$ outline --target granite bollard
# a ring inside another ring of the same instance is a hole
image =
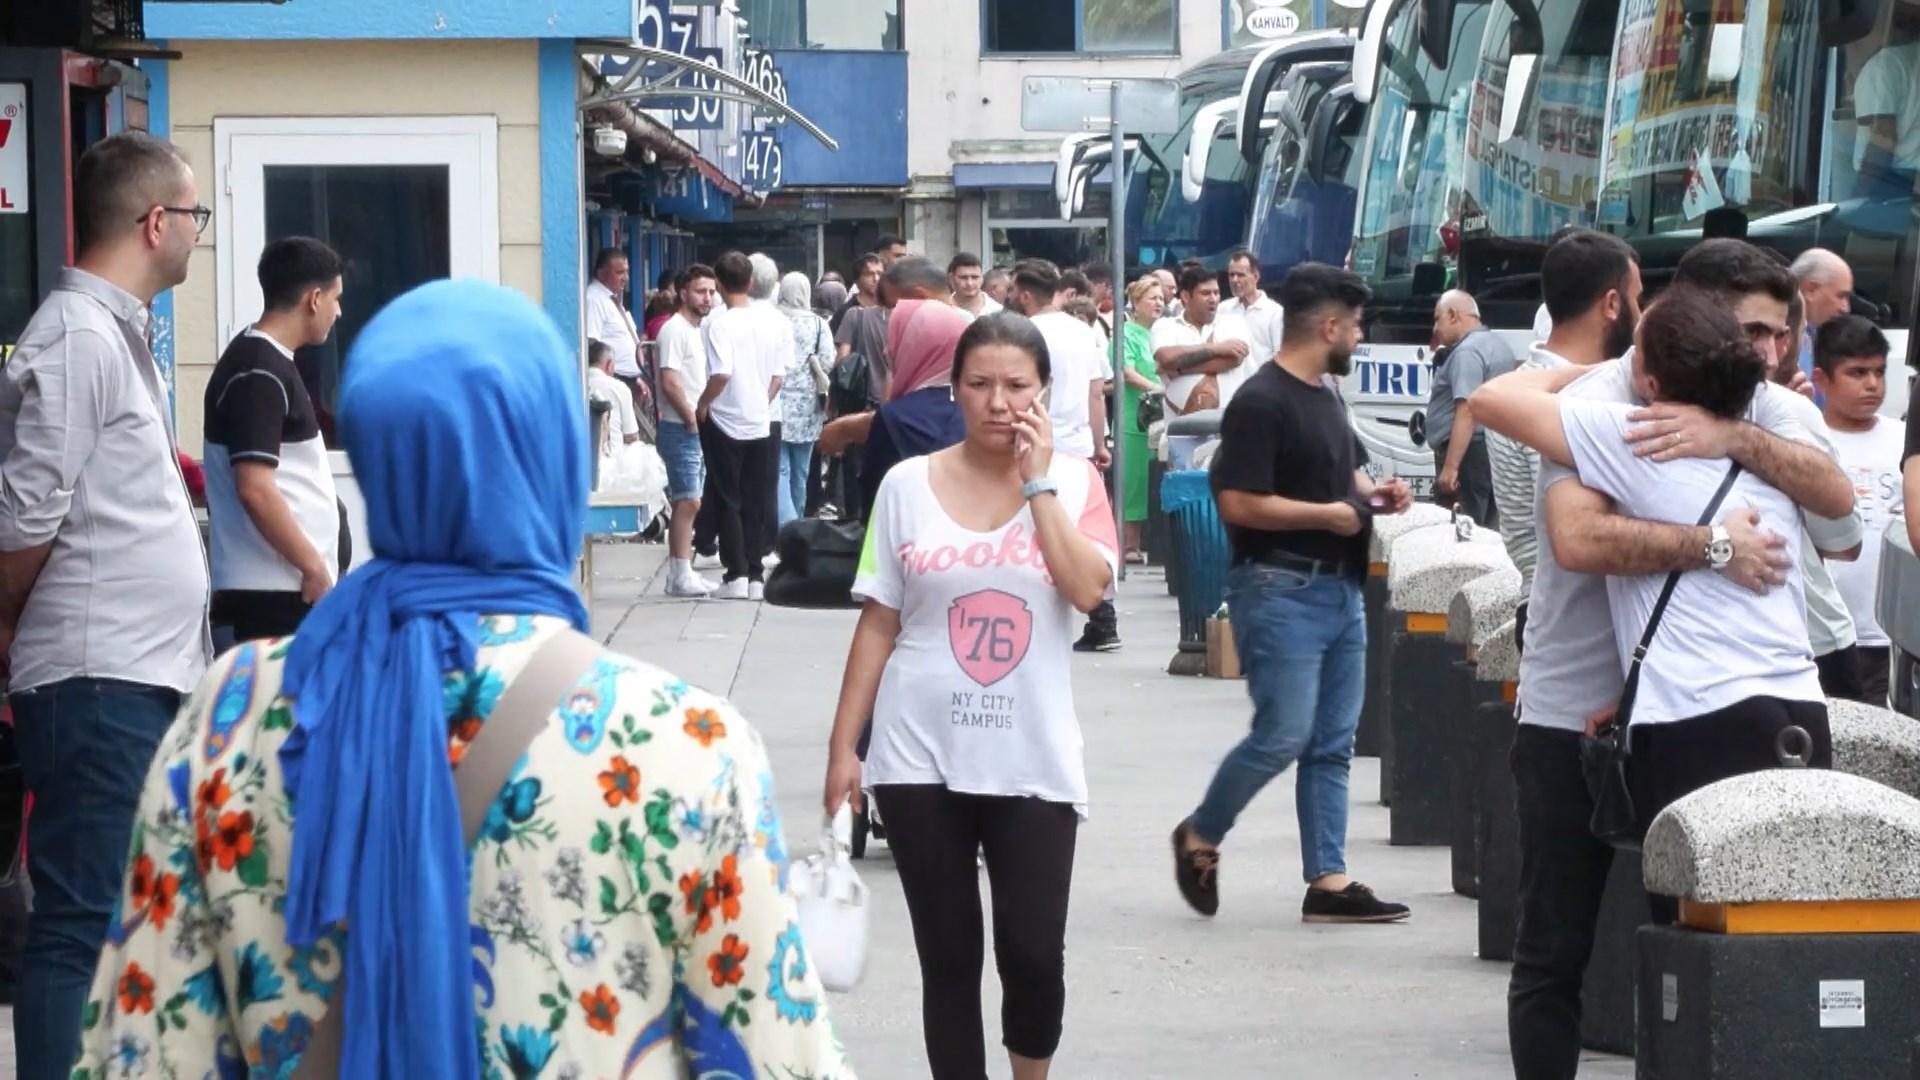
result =
[[[1503,624],[1510,624],[1520,601],[1521,576],[1517,570],[1508,565],[1467,583],[1453,597],[1448,611],[1447,641],[1463,648],[1463,674],[1468,676],[1460,702],[1438,702],[1441,714],[1450,715],[1457,725],[1442,723],[1441,733],[1459,750],[1450,757],[1449,840],[1452,849],[1451,872],[1453,891],[1471,898],[1478,898],[1477,843],[1479,807],[1477,775],[1480,763],[1472,734],[1484,685],[1475,675],[1482,649],[1490,645]],[[1498,696],[1501,688],[1494,684],[1491,692]]]
[[[1390,807],[1390,843],[1397,845],[1442,845],[1449,841],[1448,809],[1451,798],[1452,758],[1462,753],[1460,715],[1471,693],[1471,679],[1455,662],[1464,658],[1466,647],[1447,641],[1448,613],[1454,595],[1465,583],[1512,565],[1496,532],[1475,528],[1464,541],[1451,529],[1417,531],[1396,541],[1390,551],[1388,575],[1390,635],[1384,660],[1387,675],[1388,733],[1381,757],[1383,799]]]
[[[1387,572],[1388,560],[1393,544],[1402,537],[1419,530],[1447,525],[1451,517],[1446,510],[1430,503],[1416,503],[1404,514],[1376,517],[1369,545],[1369,571],[1363,590],[1367,635],[1366,693],[1356,738],[1355,753],[1359,756],[1380,756],[1385,736],[1387,707],[1384,658],[1389,629],[1386,616],[1388,603]]]
[[[1835,770],[1875,781],[1916,798],[1920,798],[1920,722],[1890,710],[1841,699],[1829,699],[1828,706]]]
[[[1511,961],[1515,939],[1520,865],[1517,812],[1509,755],[1515,731],[1515,707],[1519,662],[1514,619],[1508,618],[1478,650],[1474,673],[1476,706],[1469,736],[1476,809],[1474,846],[1478,907],[1478,956],[1485,961]]]
[[[1652,823],[1643,848],[1646,889],[1680,899],[1680,926],[1645,927],[1637,937],[1637,1076],[1646,1080],[1782,1080],[1806,1077],[1888,1080],[1909,1076],[1911,1047],[1920,1010],[1920,800],[1869,779],[1832,770],[1777,769],[1740,776],[1700,789],[1675,802]]]

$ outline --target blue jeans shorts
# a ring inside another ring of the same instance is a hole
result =
[[[667,495],[670,502],[681,502],[701,498],[705,484],[706,472],[703,453],[698,433],[677,422],[663,418],[657,428],[657,448],[663,460],[668,478]]]

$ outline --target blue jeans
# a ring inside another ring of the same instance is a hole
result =
[[[807,485],[814,443],[781,442],[779,449],[778,524],[782,526],[791,521],[804,516],[807,504]]]
[[[146,774],[158,744],[180,707],[182,694],[170,689],[109,679],[75,678],[11,694],[26,783],[34,799],[29,827],[28,866],[34,893],[14,1020],[18,1075],[25,1080],[65,1080],[78,1053],[81,1016],[111,916],[122,890],[132,829]]]
[[[1254,708],[1250,734],[1228,753],[1190,822],[1196,837],[1219,845],[1245,807],[1269,781],[1297,762],[1296,803],[1305,881],[1344,871],[1350,761],[1364,690],[1366,634],[1360,584],[1342,578],[1309,575],[1262,565],[1243,564],[1231,570],[1227,599],[1236,644]]]

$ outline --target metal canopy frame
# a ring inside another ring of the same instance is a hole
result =
[[[737,103],[773,114],[778,119],[792,122],[829,149],[838,152],[838,142],[802,113],[742,77],[681,54],[628,42],[582,42],[576,51],[582,56],[599,56],[628,61],[627,71],[615,76],[602,76],[605,82],[597,86],[578,103],[579,111],[626,102],[644,107],[649,100],[700,98]],[[698,86],[681,83],[682,77],[694,72],[718,86]]]

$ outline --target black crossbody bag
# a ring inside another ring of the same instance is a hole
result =
[[[1613,719],[1594,733],[1583,737],[1581,751],[1582,772],[1594,805],[1589,831],[1597,838],[1623,850],[1639,850],[1645,824],[1639,821],[1626,776],[1630,759],[1630,722],[1644,659],[1653,643],[1663,616],[1683,572],[1669,573],[1632,657]],[[1741,472],[1741,465],[1733,462],[1697,524],[1709,526]]]

